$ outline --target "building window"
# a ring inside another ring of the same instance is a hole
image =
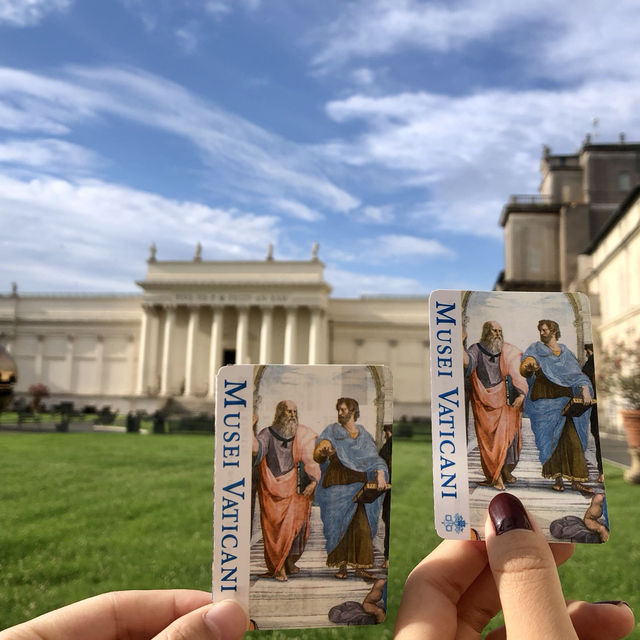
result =
[[[623,171],[618,174],[618,191],[628,192],[631,188],[631,182],[630,173],[627,171]]]

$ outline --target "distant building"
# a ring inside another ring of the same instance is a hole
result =
[[[24,295],[15,288],[10,295],[0,296],[0,340],[17,364],[19,377],[15,392],[25,392],[33,382],[44,382],[52,393],[51,403],[69,399],[79,406],[108,404],[122,412],[139,409],[155,410],[170,398],[195,411],[212,411],[215,375],[220,365],[236,363],[362,363],[390,365],[394,379],[395,416],[427,416],[429,411],[428,361],[428,309],[426,297],[371,297],[348,299],[330,298],[331,286],[324,279],[324,264],[318,260],[315,247],[310,261],[275,261],[270,250],[265,261],[204,261],[198,248],[191,261],[159,261],[152,246],[145,278],[138,282],[142,295]]]
[[[499,290],[566,291],[583,291],[589,295],[592,310],[596,356],[602,348],[609,348],[619,341],[628,342],[640,339],[640,143],[626,143],[622,135],[619,143],[593,143],[588,138],[578,153],[570,155],[554,155],[546,148],[541,163],[542,180],[539,194],[531,196],[512,196],[503,209],[500,222],[505,231],[505,269],[499,276],[495,286]],[[602,399],[599,411],[605,417],[604,428],[622,431],[618,410],[623,404]]]
[[[505,267],[494,287],[499,290],[519,290],[554,291],[567,290],[577,276],[578,256],[588,249],[634,186],[640,182],[640,143],[625,143],[623,135],[619,143],[593,143],[588,136],[578,153],[567,155],[555,155],[546,146],[540,165],[542,177],[538,195],[512,195],[503,209],[499,224],[504,227]]]

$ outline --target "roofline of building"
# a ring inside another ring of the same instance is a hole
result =
[[[600,231],[587,248],[585,252],[586,254],[591,255],[600,243],[608,234],[612,229],[626,213],[633,204],[640,196],[640,184],[638,184],[630,191],[624,200],[613,213]]]
[[[178,265],[191,265],[195,264],[206,265],[231,265],[235,266],[242,265],[284,265],[288,266],[297,265],[318,265],[324,268],[326,265],[320,259],[298,260],[283,260],[272,258],[267,258],[259,260],[165,260],[156,259],[152,260],[147,260],[147,264]]]
[[[508,216],[512,213],[523,213],[548,214],[559,214],[562,204],[563,203],[533,203],[535,202],[527,203],[509,202],[503,206],[503,207],[499,221],[500,226],[504,227],[506,224]]]
[[[621,143],[596,143],[590,142],[588,143],[584,143],[580,151],[581,153],[587,151],[595,150],[602,151],[632,151],[636,152],[640,151],[640,143],[629,143],[625,142]]]

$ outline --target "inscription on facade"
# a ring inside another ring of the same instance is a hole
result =
[[[176,303],[205,304],[283,304],[289,302],[290,296],[283,294],[243,293],[221,293],[199,292],[176,292],[175,297]]]

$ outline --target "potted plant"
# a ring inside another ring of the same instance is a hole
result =
[[[48,388],[45,384],[41,383],[34,383],[28,388],[28,392],[32,399],[31,402],[31,406],[34,414],[38,413],[40,409],[41,400],[46,397],[49,397],[50,393]]]
[[[598,363],[597,390],[623,399],[625,407],[620,411],[631,456],[632,464],[631,469],[624,476],[630,482],[640,484],[640,339],[630,343],[617,342],[607,350],[603,351],[602,356]]]

